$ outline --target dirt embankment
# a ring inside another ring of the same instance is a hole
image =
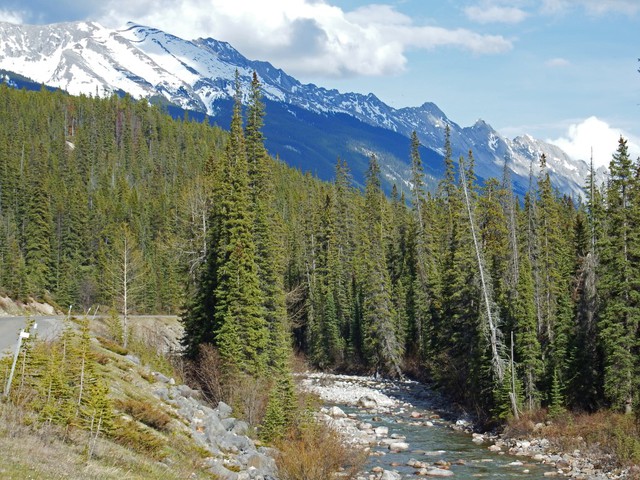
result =
[[[64,313],[59,311],[50,304],[38,302],[32,299],[25,303],[20,301],[13,300],[8,297],[0,296],[0,317],[13,316],[36,315],[58,315]]]

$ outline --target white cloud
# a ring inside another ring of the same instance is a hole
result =
[[[22,12],[8,10],[4,9],[0,9],[0,21],[5,22],[16,24],[20,24],[24,23],[24,16]]]
[[[610,125],[594,116],[592,116],[579,123],[574,123],[569,126],[565,136],[546,142],[554,144],[561,148],[572,158],[589,161],[593,148],[593,159],[596,166],[608,166],[613,154],[617,149],[620,136],[627,139],[630,156],[634,160],[640,153],[640,139],[632,137],[627,133]]]
[[[637,0],[543,0],[541,10],[545,13],[559,13],[564,12],[574,7],[583,7],[589,14],[596,15],[600,15],[612,12],[633,15],[640,12],[640,2]]]
[[[448,46],[480,54],[502,53],[512,48],[511,41],[499,35],[486,35],[463,29],[452,30],[430,25],[420,25],[391,6],[373,4],[348,12],[323,0],[273,0],[265,3],[252,0],[147,0],[132,2],[128,0],[107,0],[103,6],[103,16],[98,20],[109,26],[121,26],[129,20],[156,27],[184,38],[209,37],[227,41],[249,58],[267,58],[277,66],[295,75],[312,74],[330,76],[377,75],[401,72],[407,63],[405,53],[408,48],[425,50]]]
[[[563,58],[553,58],[548,60],[545,64],[548,67],[557,68],[566,67],[570,65],[569,61]]]
[[[467,17],[472,21],[485,24],[488,23],[509,23],[514,24],[522,22],[528,15],[524,10],[514,7],[507,7],[496,5],[482,4],[480,5],[465,7],[464,11]]]

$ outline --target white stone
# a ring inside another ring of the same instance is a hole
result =
[[[405,442],[394,442],[389,445],[389,450],[394,451],[405,451],[409,449],[409,444]]]
[[[388,427],[384,426],[379,426],[374,429],[375,434],[378,436],[387,436],[388,434]]]
[[[444,469],[438,468],[429,468],[428,470],[427,468],[425,474],[421,473],[419,474],[429,476],[436,477],[449,477],[455,475],[452,471]]]
[[[336,418],[345,418],[347,417],[345,413],[341,408],[337,406],[332,406],[329,410],[328,414],[333,417]]]

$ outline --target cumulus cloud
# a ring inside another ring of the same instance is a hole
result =
[[[548,60],[545,64],[547,67],[556,68],[566,67],[570,65],[569,61],[563,58],[553,58]]]
[[[24,14],[21,12],[4,9],[0,9],[0,22],[7,22],[11,23],[18,24],[24,23]]]
[[[529,15],[525,11],[519,8],[510,6],[508,7],[498,5],[484,4],[471,6],[465,8],[464,11],[467,17],[472,21],[485,24],[488,23],[505,23],[516,24],[521,22]]]
[[[329,76],[378,75],[401,72],[408,62],[405,53],[408,48],[427,50],[447,46],[461,49],[477,54],[495,54],[509,51],[512,47],[511,41],[499,35],[487,35],[464,29],[448,29],[431,25],[421,25],[389,5],[371,4],[348,12],[323,0],[277,0],[266,2],[251,0],[145,0],[133,2],[126,0],[107,0],[103,3],[100,21],[108,26],[121,26],[129,20],[156,27],[184,38],[211,37],[229,42],[249,58],[269,58],[272,63],[296,75],[312,74]]]
[[[628,140],[628,146],[631,158],[635,159],[640,153],[640,139],[632,137],[627,133],[610,125],[594,116],[592,116],[579,123],[571,124],[564,136],[547,142],[554,144],[561,148],[572,158],[589,161],[592,148],[594,165],[608,167],[610,161],[617,148],[620,135]]]

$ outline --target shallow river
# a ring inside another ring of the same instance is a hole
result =
[[[372,447],[373,451],[385,452],[383,456],[369,456],[368,471],[377,466],[402,473],[403,478],[432,478],[414,476],[418,470],[407,465],[411,458],[432,465],[441,460],[452,464],[448,467],[454,475],[448,478],[457,479],[508,479],[515,478],[540,479],[544,478],[544,472],[553,471],[550,467],[533,462],[527,457],[515,456],[490,452],[487,443],[479,445],[472,442],[471,435],[451,429],[450,423],[439,420],[431,420],[433,426],[421,425],[434,414],[435,405],[427,390],[416,384],[391,384],[383,393],[414,405],[403,413],[383,414],[374,414],[352,407],[344,407],[345,413],[355,413],[361,421],[371,423],[374,427],[383,426],[389,427],[389,436],[395,434],[402,435],[411,448],[407,451],[392,454],[386,446]],[[423,418],[415,419],[410,417],[411,412],[423,413]]]

